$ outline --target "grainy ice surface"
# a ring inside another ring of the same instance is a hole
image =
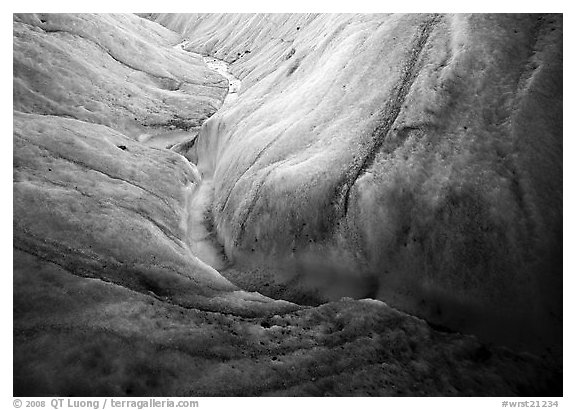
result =
[[[562,84],[562,15],[491,14],[341,14],[15,14],[13,24],[14,396],[562,396]]]

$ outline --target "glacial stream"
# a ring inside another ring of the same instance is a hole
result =
[[[238,93],[241,87],[241,81],[229,72],[229,63],[209,56],[204,56],[203,59],[207,66],[213,70],[217,72],[228,80],[229,86],[228,93],[224,101],[224,105],[230,104],[235,101],[238,97]]]
[[[209,68],[215,71],[227,79],[229,87],[227,96],[225,98],[223,106],[231,102],[235,101],[241,88],[241,81],[232,74],[229,70],[229,64],[225,61],[209,56],[203,56],[203,60]],[[189,44],[189,40],[185,40],[173,47],[181,51],[188,52],[185,47]]]
[[[178,130],[159,131],[152,133],[145,133],[138,136],[136,140],[148,146],[161,149],[168,149],[182,143],[193,140],[198,134],[200,127],[188,131]],[[223,107],[232,103],[238,98],[238,93],[241,88],[241,81],[232,74],[229,70],[229,64],[225,61],[209,56],[202,56],[204,61],[208,67],[222,76],[228,81],[228,92],[220,109]],[[190,43],[187,39],[172,47],[183,52],[189,52],[184,48]]]
[[[227,263],[223,248],[218,243],[212,230],[209,226],[207,214],[212,200],[213,188],[212,180],[201,174],[200,179],[186,195],[186,212],[182,222],[186,232],[186,243],[192,254],[205,263],[215,269],[220,270],[226,267]],[[227,94],[220,109],[233,103],[238,97],[238,93],[241,87],[241,81],[231,74],[227,62],[208,56],[202,56],[207,66],[227,79],[229,85]],[[192,132],[180,131],[179,135],[170,131],[155,135],[152,139],[163,139],[172,142],[177,139],[171,149],[183,155],[186,153],[174,148],[179,144],[193,145],[192,141],[197,138],[200,128]],[[188,53],[185,48],[189,41],[185,40],[173,47]]]

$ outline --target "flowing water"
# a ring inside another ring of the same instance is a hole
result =
[[[156,148],[165,149],[169,149],[178,144],[195,139],[201,127],[197,127],[187,131],[179,130],[158,131],[154,133],[145,133],[138,136],[137,140],[145,145]],[[203,60],[209,68],[221,75],[228,81],[228,93],[224,100],[222,107],[231,104],[238,98],[238,93],[241,88],[241,81],[232,74],[229,69],[229,63],[209,56],[203,56]],[[185,49],[189,42],[187,39],[172,47],[183,52],[189,52]]]
[[[228,80],[229,86],[228,93],[224,101],[224,104],[228,104],[235,101],[238,97],[238,93],[241,87],[241,81],[229,72],[229,64],[222,60],[207,56],[202,57],[204,61],[208,66],[208,67],[217,72]]]
[[[186,243],[193,254],[205,263],[218,270],[225,268],[227,264],[226,257],[222,247],[217,241],[211,225],[211,217],[209,213],[213,192],[213,185],[211,180],[201,176],[199,182],[193,185],[192,189],[186,193],[187,200],[185,216],[182,221],[186,234]],[[238,93],[241,88],[241,81],[231,74],[227,62],[208,56],[202,56],[208,67],[226,78],[228,82],[228,93],[221,107],[232,104],[238,97]],[[169,131],[158,134],[143,142],[150,146],[155,139],[161,144],[167,141],[171,142],[178,140],[173,146],[196,138],[199,132],[198,128],[194,133],[179,131]],[[173,47],[187,53],[186,47],[189,42],[185,40]]]

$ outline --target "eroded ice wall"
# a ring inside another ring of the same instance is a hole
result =
[[[218,233],[233,264],[229,274],[236,282],[275,296],[314,302],[348,295],[377,297],[437,323],[512,344],[542,346],[560,344],[562,311],[562,17],[557,15],[155,15],[150,17],[190,39],[189,50],[206,53],[232,62],[232,71],[242,79],[243,89],[236,104],[212,117],[205,125],[198,142],[199,169],[214,178],[215,192],[213,210]]]

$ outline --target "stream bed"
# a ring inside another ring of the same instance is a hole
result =
[[[187,131],[179,130],[172,130],[158,131],[154,133],[145,133],[137,137],[138,141],[148,146],[161,149],[169,149],[192,140],[199,134],[200,126]],[[241,81],[232,74],[229,69],[230,64],[225,61],[209,56],[202,56],[204,61],[208,67],[222,76],[228,81],[228,92],[220,109],[224,106],[233,103],[238,97],[238,93],[241,88]],[[185,49],[189,43],[188,39],[183,41],[173,46],[173,48],[186,52],[190,52]]]
[[[218,242],[210,222],[209,211],[213,193],[213,185],[211,179],[201,174],[199,181],[186,193],[186,212],[182,222],[186,235],[185,242],[192,253],[200,260],[215,269],[220,270],[227,267],[228,262],[223,248]],[[143,141],[146,145],[153,146],[154,141],[171,144],[170,145],[157,148],[165,148],[170,149],[182,155],[189,160],[194,168],[197,160],[191,152],[200,131],[201,126],[190,131],[165,131],[157,134]],[[217,72],[228,80],[228,92],[220,108],[233,103],[238,97],[238,93],[241,87],[241,81],[231,74],[227,62],[208,56],[203,56],[203,60],[209,68]],[[189,53],[185,48],[189,42],[186,40],[173,47]]]

